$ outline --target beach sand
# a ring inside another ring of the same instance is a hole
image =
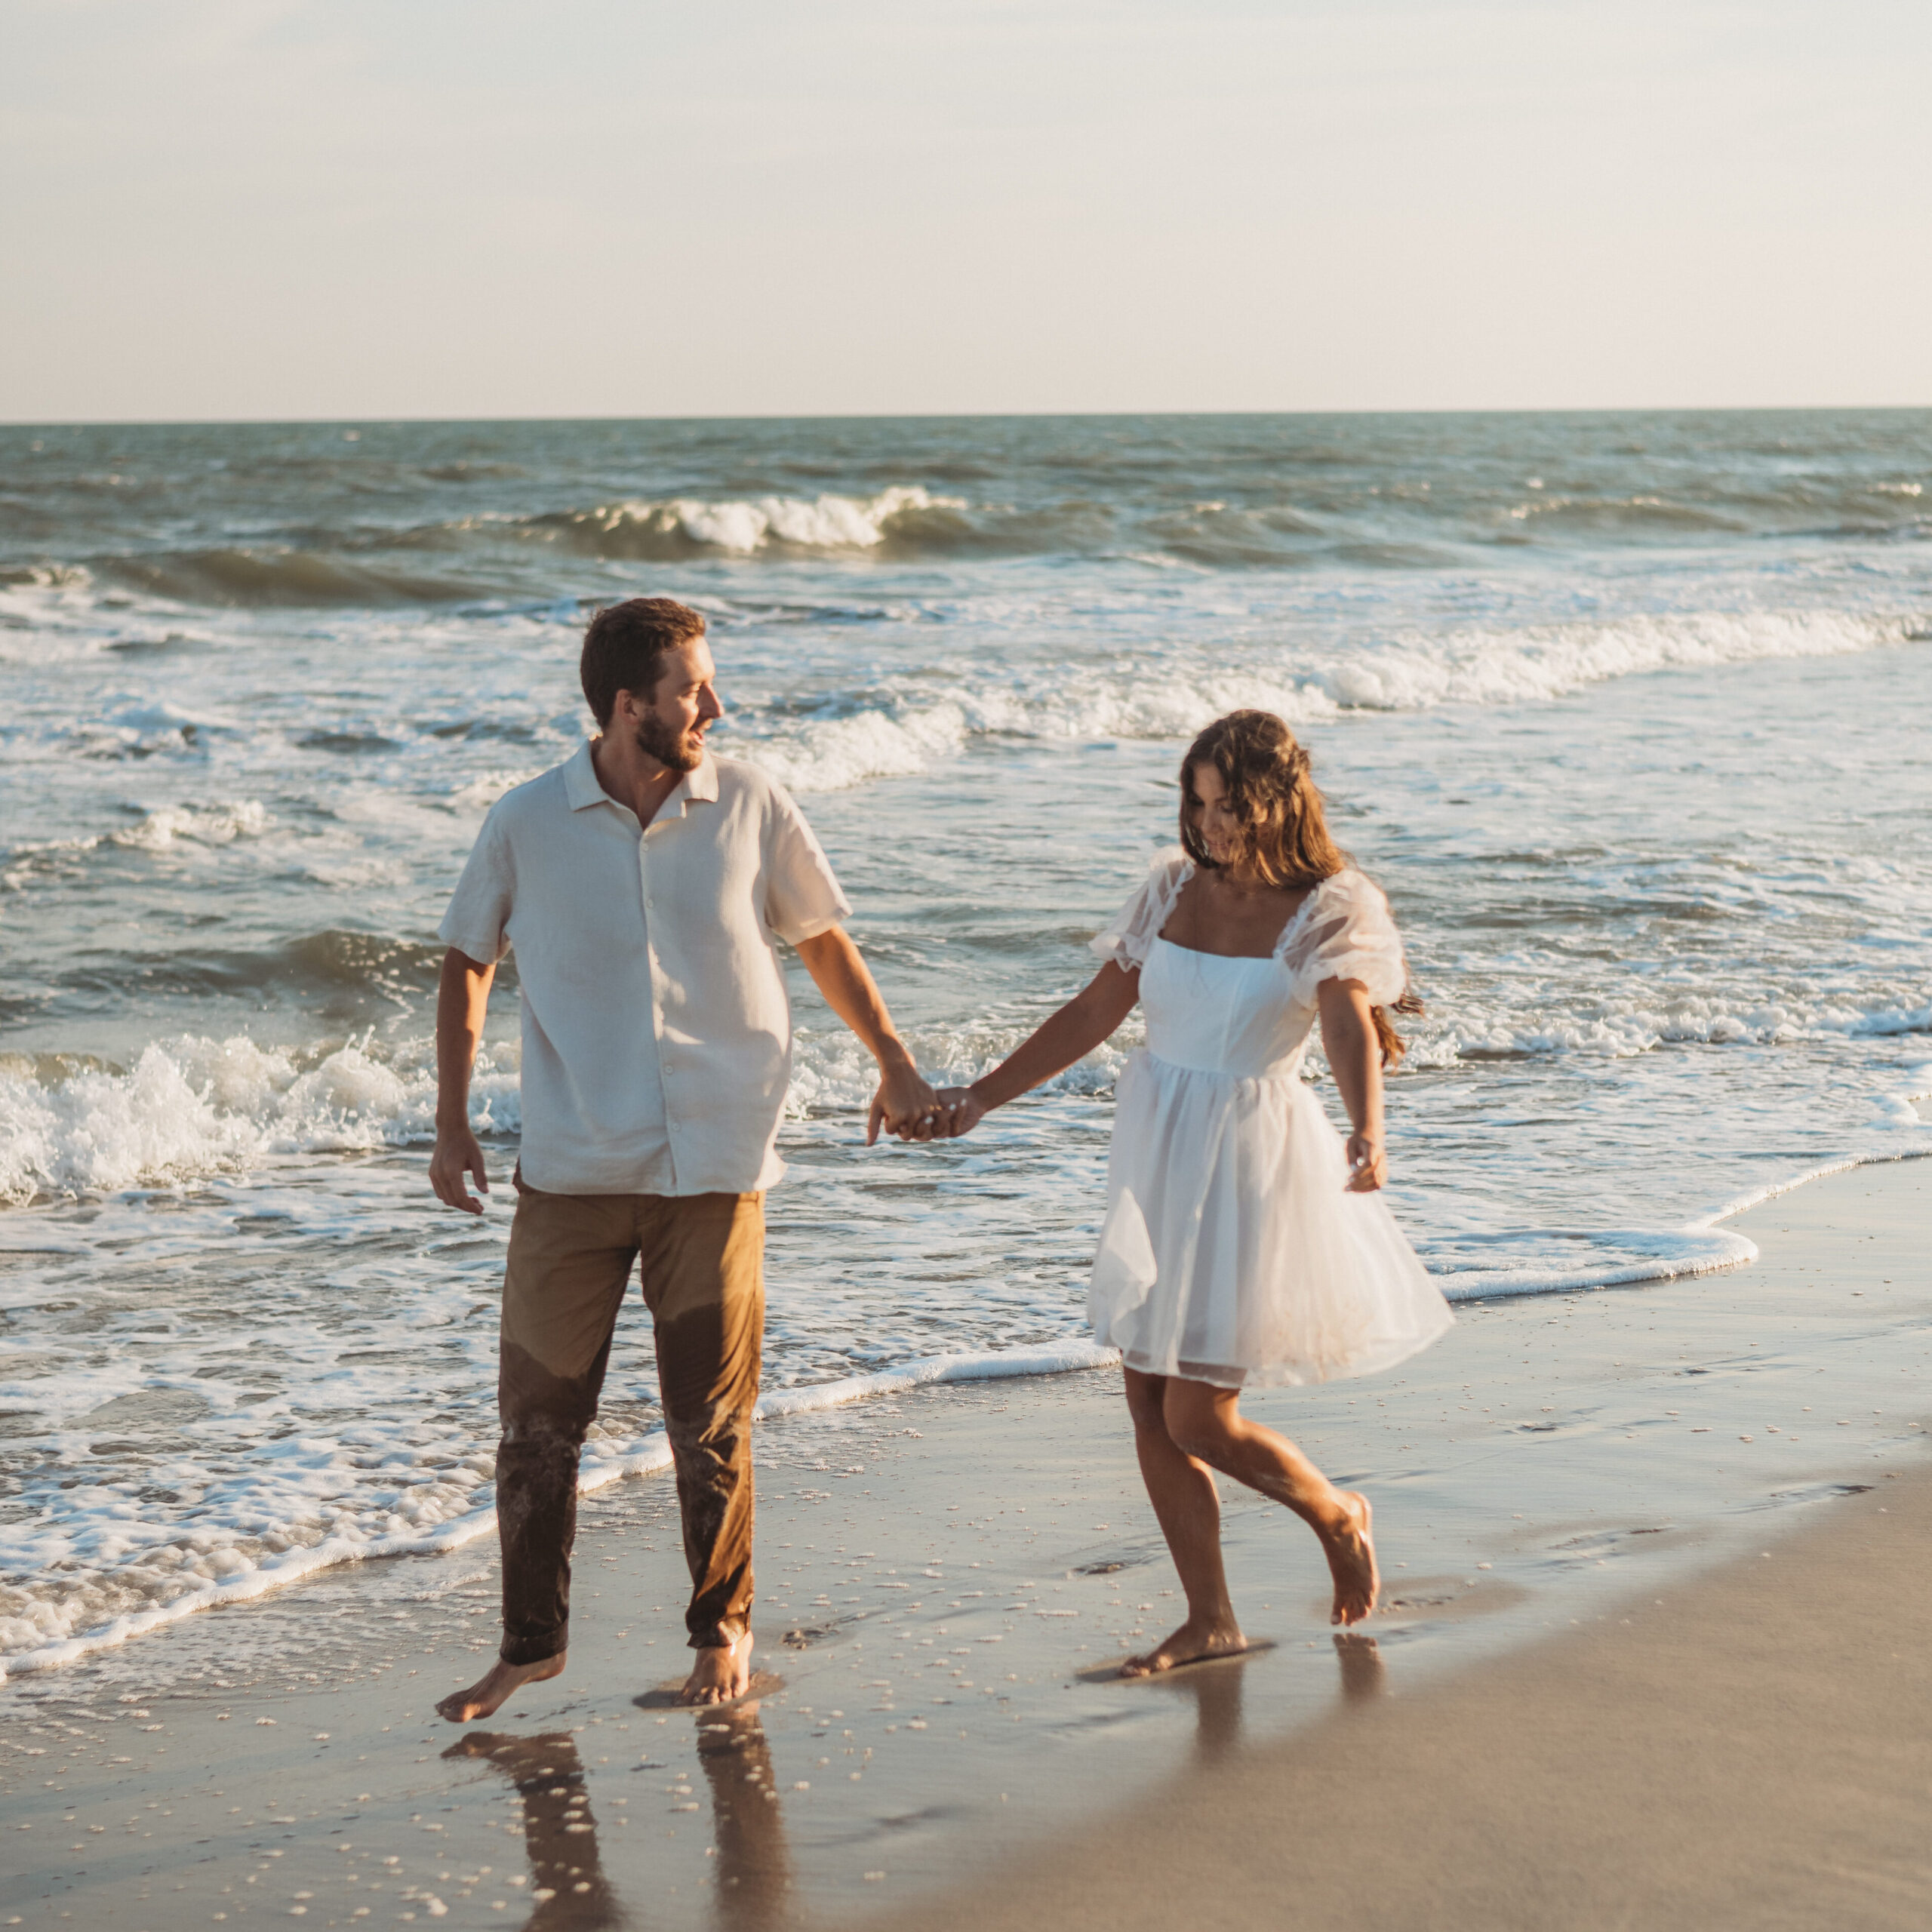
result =
[[[1885,1925],[1926,1918],[1932,1487],[1924,1473],[1932,1161],[1857,1169],[1779,1198],[1737,1223],[1763,1251],[1752,1267],[1703,1279],[1473,1306],[1441,1346],[1391,1378],[1265,1396],[1249,1404],[1376,1500],[1389,1601],[1364,1638],[1335,1640],[1313,1539],[1269,1505],[1227,1497],[1229,1567],[1255,1654],[1146,1684],[1104,1675],[1127,1648],[1163,1634],[1180,1608],[1135,1470],[1114,1371],[932,1389],[768,1426],[761,1438],[759,1698],[723,1713],[673,1709],[685,1584],[669,1482],[648,1476],[586,1499],[570,1672],[462,1730],[433,1717],[434,1699],[474,1677],[494,1644],[494,1549],[346,1568],[7,1686],[0,1924],[102,1926],[145,1932],[296,1918],[316,1926],[1168,1924]]]
[[[1626,1601],[1607,1621],[1434,1684],[1414,1697],[1391,1696],[1367,1673],[1318,1725],[1259,1748],[1199,1760],[1156,1793],[889,1923],[898,1928],[1158,1927],[1512,1927],[1923,1928],[1932,1918],[1932,1483],[1920,1472],[1853,1499],[1798,1534],[1663,1598]]]

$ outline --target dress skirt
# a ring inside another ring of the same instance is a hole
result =
[[[1378,1193],[1349,1193],[1344,1145],[1298,1066],[1255,1077],[1177,1065],[1144,1051],[1132,1057],[1120,1077],[1109,1174],[1109,1204],[1090,1284],[1089,1312],[1097,1337],[1120,1349],[1127,1365],[1142,1372],[1247,1389],[1321,1382],[1386,1371],[1426,1347],[1454,1324],[1451,1312]]]

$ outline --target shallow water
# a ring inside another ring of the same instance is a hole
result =
[[[0,1651],[14,1658],[344,1550],[415,1546],[487,1520],[494,1297],[507,1205],[474,1228],[435,1208],[424,1186],[435,921],[484,810],[504,786],[561,760],[582,733],[574,663],[586,604],[648,588],[706,609],[731,715],[715,741],[798,789],[858,909],[854,926],[921,1060],[955,1077],[987,1065],[1086,975],[1081,947],[1172,831],[1180,740],[1233,703],[1272,704],[1303,730],[1346,843],[1390,892],[1429,1009],[1391,1101],[1398,1212],[1454,1291],[1545,1289],[1723,1263],[1744,1251],[1709,1220],[1734,1201],[1829,1161],[1924,1146],[1909,1096],[1932,1086],[1926,645],[1932,638],[1932,415],[428,426],[0,431]],[[860,1054],[799,983],[800,1054],[773,1223],[771,1386],[808,1386],[931,1357],[1077,1345],[1116,1047],[954,1147],[858,1150],[866,1081]],[[598,1468],[649,1455],[655,1387],[637,1324],[620,1337]],[[500,1173],[515,1146],[515,1015],[506,974],[475,1098]]]

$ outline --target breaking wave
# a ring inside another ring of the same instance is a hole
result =
[[[20,889],[45,876],[67,874],[93,854],[116,850],[159,854],[183,846],[220,846],[264,835],[274,821],[259,801],[244,799],[202,806],[185,804],[137,811],[132,823],[112,832],[64,839],[23,841],[0,852],[0,890]]]
[[[460,602],[491,595],[496,586],[468,578],[435,575],[337,553],[278,548],[219,547],[178,553],[108,559],[99,567],[123,585],[171,602],[246,608],[362,606]]]
[[[428,1145],[435,1137],[434,1041],[424,1036],[384,1044],[370,1037],[303,1051],[260,1044],[245,1034],[217,1039],[186,1035],[150,1043],[130,1067],[63,1056],[0,1055],[0,1203],[11,1205],[246,1171],[276,1155]],[[1900,1004],[1881,993],[1868,1008],[1827,996],[1737,1012],[1719,1001],[1686,995],[1664,1006],[1635,1001],[1581,1020],[1515,1021],[1467,1014],[1432,1020],[1411,1048],[1411,1066],[1440,1070],[1463,1060],[1560,1055],[1621,1059],[1684,1043],[1742,1048],[1932,1033],[1932,1006]],[[869,1057],[848,1032],[800,1034],[785,1113],[792,1121],[864,1112],[877,1078]],[[1026,1036],[1021,1026],[977,1024],[910,1030],[907,1042],[936,1084],[968,1083],[992,1067]],[[472,1125],[485,1138],[520,1133],[516,1048],[507,1044],[480,1051],[471,1092]],[[1057,1077],[1042,1091],[1104,1095],[1140,1037],[1137,1021]],[[1873,1128],[1923,1130],[1909,1095],[1876,1094]]]
[[[633,500],[519,519],[515,527],[589,555],[607,558],[667,561],[717,552],[747,556],[765,550],[798,553],[875,550],[894,537],[938,534],[964,506],[962,500],[936,497],[918,486],[893,486],[867,499],[826,494],[812,500],[776,497],[714,501],[682,498],[663,501]]]
[[[238,608],[368,608],[571,600],[594,587],[565,583],[573,558],[611,565],[738,561],[969,564],[977,558],[1060,557],[1208,573],[1331,568],[1374,572],[1489,568],[1499,546],[1601,549],[1606,544],[1706,542],[1761,534],[1752,506],[1708,505],[1641,493],[1614,497],[1552,492],[1497,500],[1418,496],[1398,506],[1399,490],[1350,503],[1143,500],[1097,493],[1011,502],[942,494],[918,483],[894,483],[870,494],[636,496],[542,509],[499,509],[408,526],[325,525],[288,530],[283,541],[244,540],[0,565],[0,589],[75,593],[95,585],[177,605]],[[1920,539],[1932,531],[1915,482],[1900,481],[1850,493],[1810,538]]]
[[[368,1040],[305,1052],[260,1046],[244,1035],[220,1041],[188,1035],[147,1045],[131,1068],[75,1065],[69,1057],[0,1057],[0,1201],[17,1205],[52,1197],[175,1183],[212,1174],[246,1172],[278,1152],[365,1151],[433,1138],[435,1080],[429,1042],[395,1057],[378,1057]],[[488,1054],[479,1057],[472,1111],[480,1133],[515,1131],[520,1124],[514,1065],[504,1070]]]
[[[1441,634],[1399,636],[1339,650],[1283,642],[1241,648],[1251,663],[1214,672],[1069,666],[989,687],[960,681],[949,691],[924,680],[919,699],[773,724],[756,718],[720,744],[763,764],[793,790],[820,792],[924,771],[983,736],[1067,740],[1186,738],[1226,711],[1244,706],[1270,709],[1300,724],[1349,711],[1418,711],[1455,704],[1497,706],[1547,701],[1604,681],[1662,671],[1782,658],[1846,655],[1924,641],[1918,619],[1822,611],[1681,614],[1515,629],[1479,626]]]

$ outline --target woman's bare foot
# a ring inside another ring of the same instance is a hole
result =
[[[1202,1660],[1240,1654],[1247,1647],[1244,1635],[1231,1620],[1224,1623],[1198,1623],[1191,1618],[1152,1651],[1129,1658],[1121,1667],[1120,1675],[1131,1678],[1156,1674]]]
[[[567,1652],[561,1652],[552,1658],[530,1664],[512,1664],[498,1659],[481,1680],[469,1687],[443,1699],[435,1706],[439,1714],[453,1723],[467,1723],[493,1713],[523,1685],[558,1677],[565,1669]]]
[[[1374,1612],[1379,1594],[1380,1580],[1371,1534],[1372,1507],[1365,1497],[1355,1492],[1337,1492],[1346,1517],[1333,1527],[1319,1531],[1335,1589],[1331,1623],[1346,1627],[1364,1620]]]
[[[749,1630],[733,1646],[704,1648],[696,1652],[696,1663],[680,1695],[680,1702],[691,1704],[714,1704],[732,1701],[743,1696],[749,1687],[752,1638]]]

